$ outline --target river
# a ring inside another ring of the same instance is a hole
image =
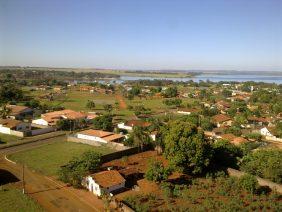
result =
[[[266,75],[242,74],[200,74],[190,78],[163,78],[159,77],[131,76],[122,76],[118,79],[114,80],[118,83],[121,83],[125,81],[138,80],[155,80],[153,79],[166,80],[181,81],[185,82],[191,80],[195,82],[199,82],[200,80],[205,81],[209,80],[213,82],[225,81],[229,81],[244,82],[249,81],[262,82],[271,83],[282,84],[282,76],[276,75],[278,76],[264,74]]]

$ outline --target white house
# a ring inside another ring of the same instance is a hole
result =
[[[196,113],[200,111],[198,109],[188,108],[181,108],[183,109],[179,109],[177,112],[178,114],[189,115],[193,113]]]
[[[100,130],[96,130],[90,129],[89,130],[85,130],[77,133],[77,138],[83,139],[86,140],[95,141],[103,143],[114,142],[118,142],[124,139],[124,136],[120,134],[117,134],[110,132]]]
[[[260,129],[260,134],[264,136],[271,136],[272,137],[273,136],[271,132],[265,127],[264,127]]]
[[[33,120],[32,123],[39,125],[50,126],[55,126],[58,120],[62,119],[66,119],[75,121],[77,122],[87,118],[87,115],[83,113],[74,111],[72,110],[65,109],[65,110],[56,111],[48,113],[42,114],[40,119]]]
[[[23,122],[18,120],[10,119],[0,119],[0,133],[7,134],[11,135],[15,131],[23,132],[29,130],[30,128],[30,124],[28,123]]]
[[[142,127],[148,127],[152,124],[151,123],[140,120],[131,120],[123,123],[119,123],[118,126],[119,129],[123,129],[126,130],[131,131],[134,129],[132,128],[137,126]]]
[[[104,171],[100,172],[90,175],[85,178],[85,185],[88,190],[98,196],[101,196],[103,192],[110,193],[110,194],[115,191],[116,191],[125,187],[125,180],[118,171],[114,170],[110,170],[108,171]]]

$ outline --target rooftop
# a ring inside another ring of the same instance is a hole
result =
[[[110,170],[108,171],[104,171],[93,174],[91,176],[95,181],[98,184],[102,187],[104,188],[108,188],[122,183],[126,181],[125,180],[118,171],[114,170]]]

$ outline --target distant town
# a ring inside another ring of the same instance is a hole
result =
[[[201,73],[161,72],[112,71],[48,70],[36,68],[1,67],[0,72],[0,197],[1,209],[8,208],[15,196],[26,206],[28,211],[67,211],[73,208],[82,211],[208,211],[212,210],[229,211],[282,211],[282,84],[248,80],[240,81],[201,80],[193,81],[193,77]],[[142,77],[138,79],[118,81],[121,75]],[[187,78],[190,80],[176,80],[171,78]]]

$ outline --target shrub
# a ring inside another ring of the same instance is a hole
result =
[[[258,182],[255,176],[247,174],[240,177],[239,182],[240,187],[253,194],[254,194],[259,186],[258,187]]]
[[[162,163],[163,162],[157,161],[151,161],[149,165],[149,167],[146,173],[145,174],[145,178],[148,180],[156,182],[160,182],[167,179],[171,171],[169,168],[165,168]]]

